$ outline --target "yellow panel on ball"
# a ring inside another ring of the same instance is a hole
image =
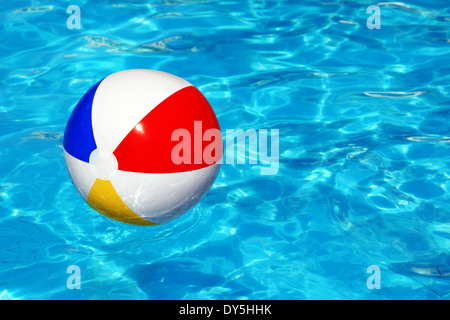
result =
[[[144,225],[148,226],[157,224],[142,218],[135,214],[122,200],[117,193],[109,180],[97,179],[91,189],[88,196],[87,201],[88,204],[103,215],[109,218],[125,223],[137,225]]]

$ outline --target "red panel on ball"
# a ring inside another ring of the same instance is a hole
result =
[[[118,162],[118,170],[145,173],[171,173],[195,170],[210,166],[200,154],[203,155],[204,149],[211,141],[202,141],[204,132],[209,129],[220,129],[217,119],[209,103],[199,90],[193,86],[188,86],[176,92],[167,98],[146,115],[128,134],[118,146],[114,152]],[[172,134],[177,128],[190,133],[190,146],[191,160],[178,164],[172,158],[172,151],[183,139],[172,141]],[[215,150],[222,155],[223,149]]]

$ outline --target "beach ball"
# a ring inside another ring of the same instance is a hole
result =
[[[197,88],[183,79],[171,74],[160,71],[143,69],[133,69],[115,73],[108,76],[89,89],[75,107],[67,123],[64,134],[63,145],[65,161],[72,181],[82,198],[93,208],[106,217],[125,223],[139,225],[158,225],[174,220],[194,207],[208,191],[214,182],[220,168],[223,143],[219,125],[214,112],[207,100]]]

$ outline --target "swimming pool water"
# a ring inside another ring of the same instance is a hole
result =
[[[0,299],[450,299],[450,244],[450,125],[450,11],[447,1],[380,2],[381,29],[367,29],[366,22],[370,15],[366,10],[372,1],[201,1],[168,0],[162,1],[6,1],[0,2],[0,80]],[[261,176],[259,164],[224,164],[214,185],[198,206],[176,221],[157,227],[130,226],[106,219],[85,204],[70,181],[63,158],[62,139],[66,122],[77,101],[92,85],[113,72],[135,68],[157,69],[175,74],[197,86],[214,108],[222,129],[279,129],[279,169],[277,175]],[[81,8],[81,29],[68,29],[66,8],[73,3]],[[81,289],[67,289],[68,266],[77,264],[81,272]],[[367,268],[373,264],[380,268],[381,289],[367,288]]]

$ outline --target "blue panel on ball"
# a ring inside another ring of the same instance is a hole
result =
[[[65,129],[63,144],[64,149],[72,156],[82,161],[89,162],[89,157],[92,151],[96,149],[97,147],[93,134],[92,121],[92,105],[95,94],[98,87],[102,81],[100,81],[90,89],[86,93],[81,99],[75,107],[69,119]]]

